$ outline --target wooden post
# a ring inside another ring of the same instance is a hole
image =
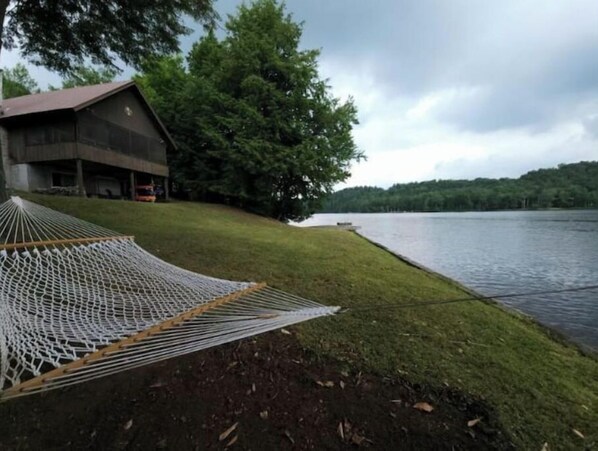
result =
[[[136,172],[132,171],[130,173],[130,199],[133,201],[135,201],[135,173]]]
[[[83,164],[81,159],[77,159],[76,161],[77,175],[77,183],[79,192],[79,196],[84,197],[86,197],[86,193],[85,189],[83,173]]]
[[[7,145],[7,139],[4,143],[0,137],[0,203],[6,202],[9,198],[7,188],[7,183],[5,172],[9,170],[11,169],[5,165],[4,151],[8,156],[8,149],[4,149]],[[5,14],[8,7],[8,1],[4,0],[0,2],[0,16],[1,21],[0,26],[4,23]],[[3,70],[0,68],[0,115],[3,114]],[[1,51],[1,44],[0,49]]]
[[[164,179],[164,192],[165,200],[168,201],[169,199],[169,179],[170,178],[166,177]]]

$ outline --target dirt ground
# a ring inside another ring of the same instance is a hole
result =
[[[253,450],[313,449],[512,449],[511,444],[492,413],[484,404],[446,389],[435,390],[419,386],[412,386],[400,380],[347,371],[340,363],[319,360],[301,348],[293,336],[277,331],[265,335],[64,389],[9,401],[0,406],[0,449],[47,449],[194,450],[210,449]]]

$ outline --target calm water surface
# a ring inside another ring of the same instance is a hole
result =
[[[459,281],[486,295],[505,293],[568,288],[589,285],[598,285],[598,210],[585,211],[484,212],[456,213],[340,214],[319,214],[300,224],[301,226],[334,225],[338,222],[350,222],[362,228],[358,231],[373,240],[432,269]],[[501,301],[510,306],[533,316],[543,323],[555,328],[581,344],[598,349],[598,290],[582,292],[538,296]]]

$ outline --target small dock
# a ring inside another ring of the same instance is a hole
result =
[[[360,229],[360,227],[359,226],[355,226],[351,223],[353,222],[337,222],[337,223],[336,227],[344,230],[353,231]]]
[[[350,222],[337,222],[337,224],[335,225],[323,225],[311,226],[309,227],[316,228],[324,228],[339,229],[348,231],[352,231],[354,232],[360,229],[360,226],[356,226],[354,225]]]

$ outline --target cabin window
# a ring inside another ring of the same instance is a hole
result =
[[[74,142],[74,128],[72,124],[66,123],[58,123],[45,126],[34,126],[26,129],[25,137],[26,145],[30,146],[68,142]]]
[[[108,149],[140,159],[165,164],[166,150],[166,146],[163,141],[158,140],[133,131],[129,129],[105,120],[91,114],[84,114],[79,121],[79,138],[82,143],[89,144],[93,146]]]
[[[149,159],[148,151],[149,143],[149,139],[142,135],[135,133],[131,134],[131,150],[130,148],[131,155],[141,159]]]
[[[52,187],[69,187],[76,186],[75,176],[73,174],[57,173],[52,173]]]
[[[123,152],[126,152],[129,146],[129,133],[127,130],[117,126],[109,126],[109,146],[111,149]]]
[[[45,130],[43,127],[33,127],[28,129],[26,133],[26,145],[30,146],[35,145],[41,145],[46,143]]]

